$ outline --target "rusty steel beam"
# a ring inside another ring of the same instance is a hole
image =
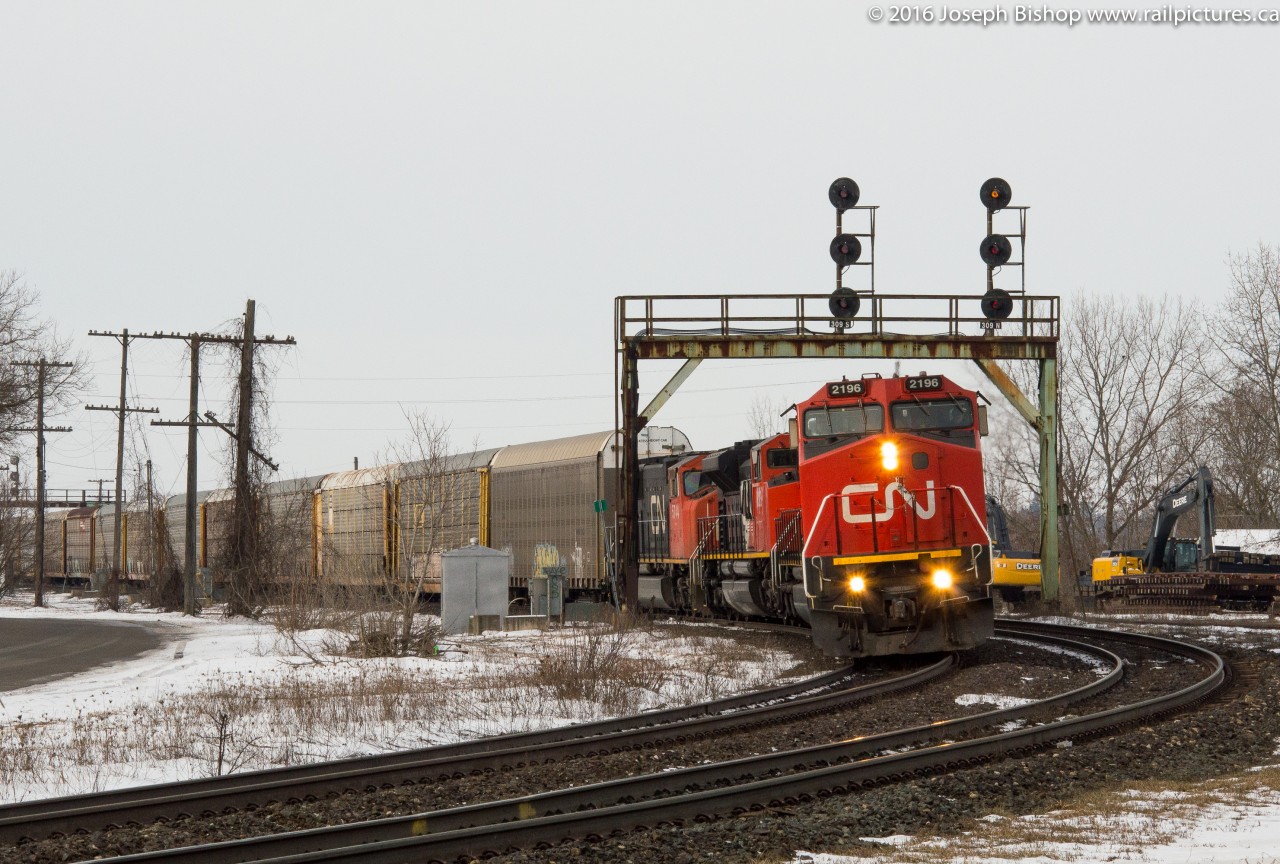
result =
[[[640,486],[639,473],[638,436],[647,421],[639,412],[639,390],[638,359],[631,345],[625,345],[621,352],[619,378],[622,413],[622,466],[618,474],[619,488],[615,544],[621,566],[615,565],[615,571],[622,581],[619,600],[624,611],[639,612],[638,593],[639,564],[638,559],[638,516],[636,506]]]
[[[702,361],[699,357],[698,359],[688,359],[641,412],[640,416],[644,418],[646,423],[651,422],[656,414],[674,394],[679,387],[687,380]]]
[[[998,365],[995,361],[985,358],[975,358],[975,362],[998,389],[1033,429],[1040,430],[1042,423],[1042,419],[1039,410],[1022,392],[1018,386]]]
[[[641,336],[628,338],[626,342],[639,360],[672,359],[848,358],[855,359],[1016,359],[1039,360],[1056,358],[1057,340],[1049,337],[1040,337],[866,336],[822,334],[805,336],[789,335],[683,335]]]
[[[1041,422],[1038,428],[1040,449],[1041,515],[1041,568],[1042,600],[1056,602],[1059,595],[1059,524],[1057,420],[1058,390],[1056,360],[1049,358],[1039,363],[1039,411]]]

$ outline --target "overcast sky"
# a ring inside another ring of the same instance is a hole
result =
[[[871,23],[863,3],[550,2],[504,3],[0,3],[0,267],[18,269],[42,294],[42,308],[94,363],[89,402],[113,405],[118,396],[119,345],[87,330],[216,330],[256,298],[259,334],[294,335],[298,347],[279,350],[273,454],[291,477],[371,464],[404,427],[404,411],[424,410],[451,422],[458,447],[495,446],[612,427],[612,298],[617,294],[825,292],[832,288],[830,180],[850,175],[879,209],[876,288],[882,293],[981,292],[986,272],[976,253],[985,226],[976,190],[989,175],[1004,176],[1029,212],[1028,291],[1046,295],[1168,293],[1217,304],[1227,290],[1226,255],[1279,238],[1276,85],[1280,78],[1280,25],[961,25]],[[839,372],[802,362],[706,363],[655,421],[679,426],[705,449],[748,435],[747,407],[757,395],[787,406]],[[77,431],[50,437],[49,486],[77,488],[114,470],[114,419],[78,409],[54,420]],[[157,406],[166,420],[186,413],[187,367],[181,342],[134,342],[130,404]],[[144,427],[161,491],[182,490],[185,432]],[[225,486],[220,431],[202,430],[201,487]],[[201,406],[225,414],[226,364],[209,352]],[[643,384],[652,391],[670,371],[653,366]]]

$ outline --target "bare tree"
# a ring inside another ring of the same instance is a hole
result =
[[[1025,424],[1011,411],[1005,412],[997,406],[992,415],[1002,419],[993,424],[992,434],[983,445],[988,454],[984,461],[984,480],[987,494],[994,496],[1000,503],[1006,514],[1012,550],[1029,551],[1038,555],[1041,545],[1037,463],[1031,458],[1007,458],[1008,454],[1034,451],[1035,437],[1027,435]]]
[[[0,274],[0,450],[10,451],[15,445],[28,449],[31,445],[26,433],[17,433],[9,430],[34,426],[36,405],[36,369],[9,365],[16,361],[33,361],[41,358],[70,360],[75,364],[69,368],[51,368],[46,372],[45,407],[46,415],[54,415],[67,407],[84,382],[85,366],[83,359],[70,357],[70,342],[61,338],[52,323],[40,318],[37,311],[39,296],[15,270],[2,270]]]
[[[1204,370],[1204,379],[1214,398],[1203,419],[1213,431],[1212,464],[1220,510],[1253,523],[1252,527],[1279,525],[1280,513],[1276,490],[1280,487],[1280,255],[1275,248],[1261,243],[1255,250],[1229,258],[1231,290],[1207,324],[1207,338],[1219,363]]]
[[[786,407],[785,403],[772,399],[763,392],[756,392],[747,413],[748,426],[752,437],[761,439],[768,438],[786,430],[786,421],[781,417]]]
[[[422,653],[435,638],[435,631],[422,625],[416,616],[429,585],[438,585],[441,575],[440,555],[450,547],[465,541],[451,535],[450,527],[460,523],[458,509],[466,497],[458,486],[470,476],[470,472],[458,472],[448,422],[421,412],[406,415],[410,431],[401,443],[391,448],[391,455],[399,465],[398,494],[394,496],[396,511],[393,515],[395,556],[387,568],[387,590],[394,604],[397,629],[395,643],[396,653]]]
[[[274,541],[269,535],[270,515],[265,512],[264,492],[268,468],[264,452],[275,439],[271,425],[269,383],[273,378],[280,359],[276,353],[253,349],[253,321],[254,301],[249,300],[244,318],[232,319],[223,330],[238,341],[229,344],[234,350],[227,352],[228,371],[233,371],[240,385],[232,390],[229,417],[234,418],[235,436],[227,441],[229,477],[235,495],[229,516],[228,537],[218,563],[219,569],[226,574],[228,590],[225,614],[257,616],[268,597],[271,575],[268,571],[275,567],[278,549],[270,549]]]
[[[1102,549],[1137,545],[1148,526],[1149,515],[1159,497],[1192,467],[1205,445],[1207,431],[1197,417],[1207,395],[1198,368],[1204,352],[1204,340],[1191,306],[1168,298],[1156,301],[1143,297],[1090,297],[1075,302],[1064,317],[1059,350],[1059,495],[1066,514],[1061,523],[1063,573],[1082,571]],[[1022,487],[1039,499],[1038,454],[1034,433],[1023,424],[1011,439],[993,448]],[[1035,392],[1034,369],[1017,367],[1010,372],[1027,392]]]
[[[46,421],[67,408],[86,379],[86,364],[83,357],[69,357],[71,344],[59,337],[53,324],[37,315],[38,295],[15,270],[0,271],[0,453],[14,454],[35,449],[35,435],[28,431],[36,426],[40,371],[32,365],[12,365],[16,363],[30,364],[43,359],[60,362],[43,370],[43,390]],[[0,502],[0,555],[4,590],[11,590],[22,567],[35,560],[36,519],[16,510],[11,501]],[[30,473],[32,485],[40,480],[33,469]],[[42,596],[37,582],[37,605]]]
[[[0,596],[5,596],[13,591],[26,566],[30,563],[34,546],[34,520],[29,511],[10,506],[4,501],[0,499]]]

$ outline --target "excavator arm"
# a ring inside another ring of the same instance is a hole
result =
[[[1198,510],[1200,534],[1201,562],[1213,554],[1214,512],[1214,492],[1211,474],[1207,466],[1200,466],[1197,471],[1161,499],[1154,514],[1152,533],[1143,557],[1144,571],[1149,573],[1165,570],[1166,564],[1165,557],[1167,544],[1180,515],[1194,509]]]

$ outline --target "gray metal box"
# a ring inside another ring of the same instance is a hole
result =
[[[505,617],[508,610],[508,590],[511,568],[510,553],[474,545],[441,554],[442,570],[441,609],[442,632],[447,635],[466,634],[471,617],[476,615]]]
[[[544,567],[545,575],[535,575],[530,578],[528,584],[532,614],[547,616],[558,619],[563,617],[564,584],[566,568],[562,566]]]

